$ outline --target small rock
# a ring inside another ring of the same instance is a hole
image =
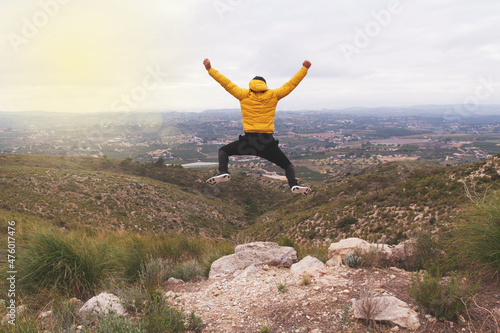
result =
[[[53,312],[50,309],[49,311],[45,311],[40,313],[38,316],[38,320],[42,320],[46,318],[51,317]]]
[[[116,296],[112,294],[106,293],[102,293],[97,296],[95,296],[88,300],[79,310],[79,314],[83,314],[89,312],[95,312],[99,314],[102,313],[106,314],[112,311],[121,316],[125,315],[126,311],[121,304],[120,299]]]
[[[342,258],[340,255],[335,255],[327,261],[326,264],[327,267],[338,267],[342,266],[343,263]]]
[[[354,314],[357,319],[370,319],[382,321],[389,321],[402,327],[414,330],[418,329],[420,326],[418,315],[415,311],[409,308],[408,304],[392,296],[384,296],[380,297],[371,297],[358,300],[353,302]],[[369,308],[372,313],[370,313],[371,318],[367,318],[366,308]]]
[[[291,272],[298,275],[306,273],[310,273],[315,272],[324,268],[325,268],[325,264],[318,259],[314,257],[310,256],[307,256],[297,263],[291,265]]]
[[[172,277],[167,280],[167,284],[184,284],[185,282],[183,280],[177,279],[173,277]]]

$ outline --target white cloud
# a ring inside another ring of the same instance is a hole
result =
[[[299,69],[305,58],[314,63],[308,75],[296,91],[280,102],[279,109],[313,109],[365,106],[460,103],[480,79],[491,76],[496,88],[483,103],[500,103],[500,42],[496,36],[500,23],[497,0],[474,2],[467,0],[416,1],[412,0],[369,0],[330,2],[316,0],[304,1],[223,0],[151,1],[128,0],[88,1],[36,0],[23,2],[1,1],[0,9],[0,110],[60,110],[96,111],[108,109],[114,100],[140,86],[148,67],[160,67],[165,74],[161,85],[139,101],[138,108],[175,109],[236,108],[239,104],[207,75],[201,61],[208,56],[216,68],[239,85],[245,86],[254,75],[264,75],[272,88],[281,85]],[[40,4],[55,6],[59,2],[59,9],[39,30],[15,51],[8,37],[15,33],[22,36],[24,20],[32,21],[43,9]],[[357,49],[347,57],[341,46],[348,43]]]

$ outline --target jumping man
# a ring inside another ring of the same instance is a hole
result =
[[[303,62],[303,67],[286,83],[282,87],[275,89],[269,89],[264,78],[260,76],[254,77],[249,84],[249,89],[244,89],[239,87],[212,67],[209,59],[205,59],[203,63],[210,76],[216,80],[223,88],[240,101],[244,134],[239,136],[239,139],[220,148],[218,156],[219,162],[219,174],[207,180],[210,185],[231,180],[228,170],[229,155],[252,155],[261,157],[277,165],[285,170],[285,174],[292,192],[306,194],[311,192],[310,187],[299,186],[295,177],[295,171],[291,162],[278,146],[278,141],[273,138],[276,107],[278,101],[292,92],[305,76],[312,63],[307,60]]]

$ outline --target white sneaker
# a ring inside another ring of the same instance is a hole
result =
[[[218,183],[225,182],[229,181],[231,177],[229,173],[223,173],[216,176],[209,178],[206,182],[211,185],[214,185]]]
[[[311,188],[297,185],[296,185],[292,187],[291,190],[293,193],[298,194],[300,193],[305,195],[306,194],[310,194],[308,193],[312,192]]]

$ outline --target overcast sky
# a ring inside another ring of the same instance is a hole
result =
[[[249,80],[256,75],[264,76],[270,88],[278,88],[298,71],[306,58],[312,62],[309,73],[296,90],[278,104],[278,110],[333,109],[362,106],[407,106],[421,104],[500,104],[500,4],[498,0],[346,0],[340,1],[298,0],[276,1],[253,0],[22,0],[0,0],[0,111],[37,110],[75,112],[99,112],[113,110],[182,110],[199,111],[216,108],[239,108],[239,103],[219,86],[206,72],[202,64],[203,58],[210,58],[212,66],[242,87],[248,87]]]

